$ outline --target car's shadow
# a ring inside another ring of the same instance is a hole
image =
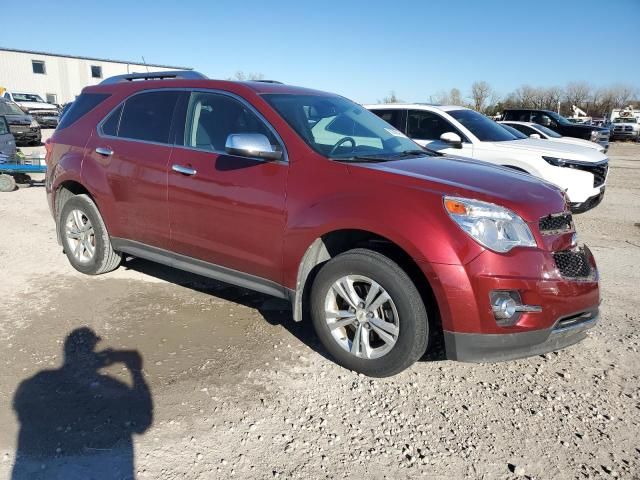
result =
[[[293,321],[290,303],[285,300],[273,297],[195,274],[166,266],[139,258],[128,258],[123,264],[124,268],[130,269],[170,283],[176,284],[206,294],[255,309],[269,324],[282,326],[301,342],[330,361],[334,361],[322,345],[316,335],[309,319],[305,318],[302,322]],[[420,361],[437,361],[445,359],[444,344],[440,334],[433,338],[429,350]]]

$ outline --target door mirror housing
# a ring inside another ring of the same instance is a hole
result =
[[[268,160],[280,160],[282,157],[282,152],[274,150],[268,139],[265,135],[257,133],[242,133],[238,134],[230,134],[227,138],[225,145],[225,151],[232,155],[253,158],[258,158]]]
[[[529,135],[530,138],[535,139],[540,139],[542,138],[540,134],[536,133],[533,133]]]
[[[445,132],[447,133],[443,133],[440,137],[440,141],[441,140],[446,143],[455,148],[462,148],[462,141],[461,137],[457,134],[452,132]]]

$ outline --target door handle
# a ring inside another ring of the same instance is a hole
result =
[[[177,164],[173,164],[175,165],[172,165],[172,170],[181,174],[191,176],[195,175],[197,172],[196,170],[182,165]]]
[[[113,155],[114,151],[109,148],[103,147],[98,147],[95,149],[96,153],[97,153],[104,156],[109,156]]]

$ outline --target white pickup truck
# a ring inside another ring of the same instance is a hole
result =
[[[613,140],[626,139],[640,141],[640,110],[635,110],[633,106],[622,109],[613,109],[611,116],[611,135]]]
[[[5,91],[2,98],[15,102],[24,111],[33,117],[42,128],[55,128],[58,124],[59,111],[57,106],[46,102],[38,94],[32,93],[25,93]]]
[[[581,146],[550,142],[546,140],[517,137],[499,124],[474,110],[458,106],[440,106],[424,104],[380,104],[364,106],[419,144],[442,153],[471,158],[515,169],[541,178],[563,189],[569,198],[570,206],[574,213],[581,213],[596,207],[603,199],[608,168],[608,156],[595,149]]]

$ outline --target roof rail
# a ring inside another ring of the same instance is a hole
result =
[[[252,81],[264,83],[277,84],[284,84],[283,82],[275,80],[261,79],[257,79],[259,80],[250,80]]]
[[[177,70],[173,71],[161,71],[155,72],[137,73],[118,75],[107,78],[100,83],[100,85],[112,84],[135,81],[144,80],[178,79],[207,79],[208,77],[196,71],[186,70]]]

